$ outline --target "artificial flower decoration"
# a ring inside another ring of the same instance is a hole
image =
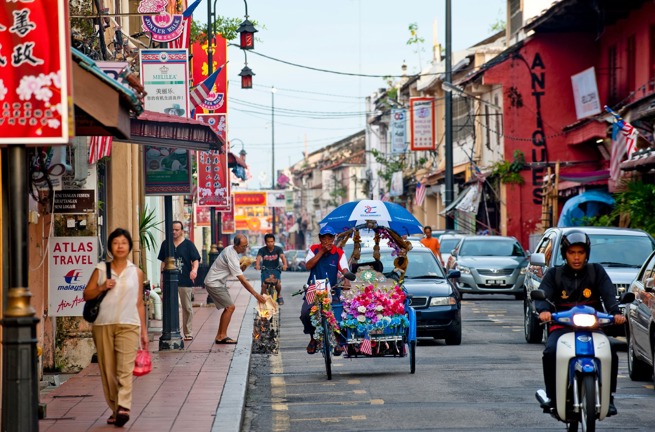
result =
[[[331,307],[332,300],[330,290],[317,290],[314,297],[314,303],[310,310],[310,316],[311,322],[315,329],[314,335],[314,339],[319,342],[323,340],[323,329],[321,321],[321,314],[327,318],[330,327],[335,333],[340,333],[339,325]],[[328,335],[331,340],[331,345],[334,345],[334,335]]]
[[[406,295],[403,289],[398,285],[388,288],[377,288],[373,285],[368,285],[364,287],[356,287],[348,292],[342,293],[343,312],[341,318],[340,327],[351,329],[360,335],[386,333],[394,333],[409,326],[409,321],[405,313],[405,305]]]

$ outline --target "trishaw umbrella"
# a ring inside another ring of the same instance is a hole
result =
[[[322,227],[329,224],[337,233],[365,224],[368,220],[376,222],[378,226],[390,228],[401,235],[419,234],[422,233],[422,227],[420,222],[406,209],[398,204],[377,200],[362,200],[358,201],[349,202],[338,207],[331,212],[323,219],[318,223]]]

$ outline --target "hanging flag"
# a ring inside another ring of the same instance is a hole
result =
[[[423,203],[425,198],[426,193],[426,189],[425,185],[424,185],[419,182],[417,182],[416,190],[415,195],[415,204],[418,206],[422,206]]]
[[[312,304],[314,301],[315,294],[316,290],[316,286],[314,285],[310,285],[307,290],[305,294],[305,298],[308,304]]]
[[[197,0],[189,6],[183,11],[182,15],[184,19],[182,23],[183,27],[183,31],[181,36],[169,43],[171,48],[189,48],[190,44],[190,31],[192,20],[192,15],[194,11],[203,0]]]
[[[620,164],[627,154],[628,159],[635,152],[638,133],[634,127],[623,119],[614,111],[605,105],[605,110],[614,116],[615,120],[612,127],[612,147],[610,163],[610,177],[616,184],[620,176]]]
[[[204,103],[207,99],[213,88],[217,78],[222,69],[226,65],[222,65],[211,75],[201,83],[190,91],[190,99],[193,106],[197,107]]]
[[[94,164],[100,159],[104,157],[110,156],[113,139],[113,136],[91,136],[89,142],[89,158],[88,160],[89,164]]]
[[[368,355],[372,355],[372,347],[370,338],[368,334],[367,334],[364,339],[360,346],[360,352],[361,352]]]

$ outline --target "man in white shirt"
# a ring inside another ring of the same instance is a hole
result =
[[[213,300],[217,309],[224,309],[221,315],[217,334],[215,340],[215,344],[236,344],[237,341],[227,336],[227,331],[235,306],[228,291],[227,284],[227,280],[229,276],[236,277],[247,290],[261,303],[265,303],[265,298],[255,290],[242,273],[246,266],[241,267],[238,254],[242,254],[247,250],[248,244],[247,238],[241,234],[237,234],[234,238],[233,245],[226,247],[216,259],[210,268],[204,281],[205,286],[208,294]]]

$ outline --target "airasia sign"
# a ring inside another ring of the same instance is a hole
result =
[[[72,130],[70,76],[70,33],[68,27],[68,0],[5,0],[0,8],[0,144],[31,144],[35,145],[68,143]]]

